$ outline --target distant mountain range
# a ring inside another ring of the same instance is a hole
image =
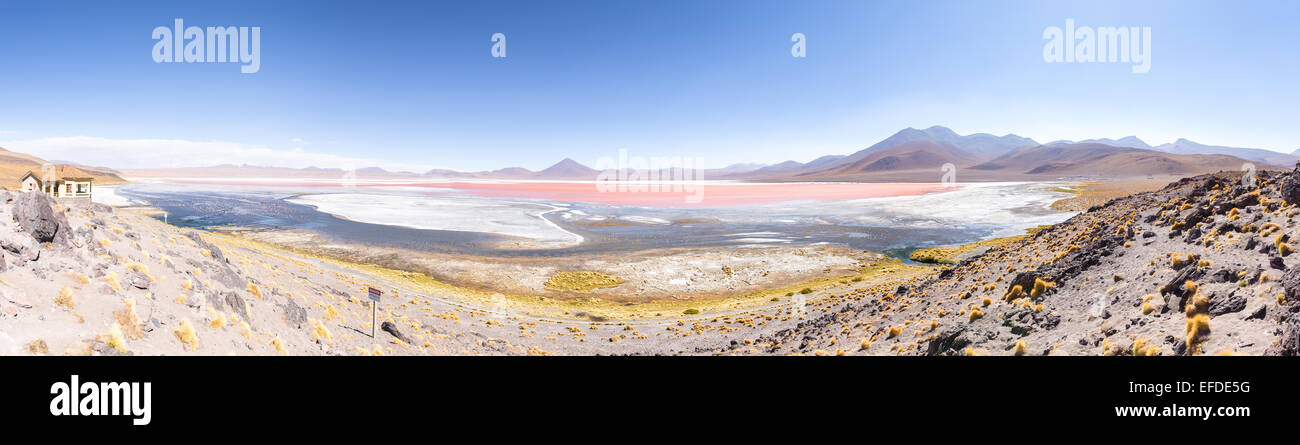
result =
[[[941,125],[923,129],[906,128],[879,142],[850,155],[826,155],[805,163],[791,160],[772,165],[738,164],[702,172],[704,178],[774,182],[865,181],[933,182],[939,178],[941,165],[950,164],[958,168],[958,179],[963,181],[1040,180],[1071,177],[1111,178],[1197,174],[1223,170],[1238,170],[1246,163],[1255,164],[1257,169],[1288,168],[1300,161],[1300,149],[1291,155],[1262,149],[1204,145],[1184,139],[1154,147],[1134,136],[1092,139],[1080,141],[1057,140],[1044,144],[1013,134],[1000,136],[984,133],[961,135]],[[601,172],[567,158],[538,172],[515,166],[491,171],[467,172],[439,169],[422,172],[393,172],[375,167],[355,171],[357,178],[420,179],[595,180]],[[294,168],[222,165],[213,167],[122,170],[126,177],[224,177],[336,178],[346,174],[342,169]]]

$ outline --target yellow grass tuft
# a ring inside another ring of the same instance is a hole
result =
[[[123,301],[127,306],[114,312],[115,319],[125,332],[126,336],[133,340],[138,340],[144,335],[141,326],[143,322],[136,312],[136,301],[132,298],[128,298]]]
[[[1186,263],[1187,259],[1181,254],[1175,253],[1171,255],[1171,268],[1175,269],[1179,269]]]
[[[114,348],[123,353],[127,352],[125,345],[126,342],[121,325],[115,321],[111,326],[105,342],[109,346]]]
[[[1132,355],[1137,356],[1155,356],[1159,354],[1160,350],[1160,345],[1151,345],[1146,338],[1137,338],[1133,344],[1131,350]]]
[[[1030,293],[1030,297],[1034,299],[1041,298],[1045,292],[1055,286],[1055,283],[1042,280],[1041,278],[1036,278],[1034,286]]]
[[[59,294],[55,299],[56,304],[64,307],[68,310],[74,309],[73,292],[70,287],[63,287]]]
[[[982,317],[983,317],[984,313],[978,309],[972,307],[969,314],[969,322],[973,322],[977,320]]]
[[[1027,350],[1027,345],[1024,339],[1020,339],[1015,345],[1013,349],[1013,354],[1016,356],[1021,356],[1025,355],[1028,351]]]
[[[115,290],[117,291],[121,291],[121,287],[118,281],[117,277],[115,273],[108,273],[102,280]]]
[[[183,318],[179,324],[178,328],[174,330],[174,334],[179,341],[189,350],[197,350],[199,347],[199,340],[193,325],[188,318]]]
[[[226,322],[224,314],[217,311],[209,307],[207,309],[209,313],[209,326],[215,329],[220,329],[225,326]]]
[[[1202,313],[1197,313],[1188,317],[1186,321],[1186,344],[1190,354],[1195,354],[1199,353],[1201,346],[1206,340],[1210,331],[1210,319],[1208,314]]]
[[[281,338],[277,336],[270,341],[270,344],[274,347],[277,354],[282,355],[287,355],[284,342]]]
[[[1006,301],[1012,301],[1023,296],[1023,289],[1021,285],[1015,285],[1009,289],[1007,293],[1003,296]]]
[[[248,292],[256,297],[260,300],[263,300],[263,295],[259,287],[253,283],[249,283],[246,288],[247,292]]]
[[[84,285],[89,283],[89,278],[85,275],[78,272],[70,272],[69,274],[73,279],[75,281],[79,284]]]
[[[325,319],[328,320],[341,316],[333,304],[331,304],[326,307],[325,314]]]
[[[314,340],[319,340],[323,339],[327,341],[331,340],[332,336],[321,321],[312,319],[310,321],[314,327],[312,332],[312,336]]]

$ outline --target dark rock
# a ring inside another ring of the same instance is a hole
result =
[[[4,234],[0,236],[0,247],[9,252],[17,256],[20,261],[19,266],[28,261],[35,261],[39,258],[40,252],[39,246],[34,238],[21,232],[9,232],[6,230]]]
[[[130,271],[126,278],[129,285],[138,289],[146,290],[150,288],[152,281],[147,275],[139,271]]]
[[[1267,305],[1261,305],[1244,319],[1251,320],[1253,319],[1258,320],[1263,320],[1267,313]]]
[[[1281,183],[1280,192],[1283,199],[1290,203],[1300,203],[1300,164],[1299,162],[1293,171],[1285,175]]]
[[[1300,266],[1295,269],[1290,269],[1283,273],[1281,282],[1288,302],[1300,301]]]
[[[252,324],[252,321],[248,313],[245,301],[238,293],[230,291],[222,292],[222,300],[229,309],[237,312],[241,315],[241,319]],[[304,315],[304,322],[305,320],[305,313]]]
[[[60,229],[69,227],[64,215],[53,210],[54,200],[45,194],[37,192],[25,192],[20,195],[13,205],[12,212],[20,228],[29,234],[38,242],[53,242],[59,239],[66,238],[67,234],[60,237]]]
[[[935,336],[927,345],[926,355],[933,356],[940,355],[948,351],[955,351],[965,347],[970,344],[970,340],[963,335],[967,329],[964,326],[959,325],[946,328]]]
[[[306,310],[291,300],[288,300],[281,306],[284,311],[284,320],[289,326],[301,327],[302,324],[306,322],[307,318]]]
[[[1286,266],[1282,257],[1278,256],[1272,256],[1270,259],[1270,267],[1280,270],[1285,270]]]
[[[1265,350],[1264,355],[1269,356],[1287,356],[1292,357],[1300,355],[1300,317],[1292,317],[1289,318],[1284,326],[1283,331],[1277,343],[1271,345]]]
[[[381,325],[380,329],[388,333],[407,344],[413,344],[412,340],[408,337],[401,333],[396,326],[396,325],[388,321],[384,321]]]
[[[1226,296],[1212,296],[1210,300],[1208,311],[1210,315],[1215,316],[1237,312],[1244,310],[1247,303],[1245,299],[1234,292]]]

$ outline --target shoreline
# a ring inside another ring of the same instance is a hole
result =
[[[446,280],[418,271],[407,270],[387,264],[375,264],[307,248],[279,244],[251,237],[246,233],[218,232],[209,231],[232,244],[289,255],[308,257],[354,270],[361,274],[401,282],[430,296],[439,295],[444,302],[473,309],[502,308],[539,318],[589,321],[593,322],[664,321],[687,319],[694,315],[707,318],[726,313],[788,306],[802,295],[818,293],[838,286],[897,282],[919,278],[938,272],[936,267],[904,264],[899,260],[876,253],[873,261],[826,276],[806,276],[772,285],[729,292],[723,291],[699,294],[684,298],[619,298],[617,288],[587,293],[569,293],[565,295],[502,291]]]

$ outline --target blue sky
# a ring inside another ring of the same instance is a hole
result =
[[[1300,38],[1293,32],[1300,2],[1118,1],[779,1],[289,2],[39,2],[0,0],[0,146],[52,158],[119,167],[210,165],[225,162],[294,166],[487,169],[516,165],[539,170],[567,156],[589,165],[624,148],[632,155],[701,157],[709,167],[741,162],[771,163],[855,152],[905,127],[947,126],[959,132],[1017,133],[1040,141],[1137,135],[1153,145],[1183,137],[1208,144],[1256,147],[1288,152],[1300,147]],[[151,59],[152,30],[179,18],[194,26],[261,26],[261,70],[241,75],[237,63],[158,64]],[[1042,32],[1048,26],[1064,27],[1067,17],[1081,26],[1151,26],[1151,70],[1133,75],[1128,64],[1044,63]],[[790,57],[791,33],[807,35],[807,58]],[[507,58],[491,58],[491,34],[507,35]]]

